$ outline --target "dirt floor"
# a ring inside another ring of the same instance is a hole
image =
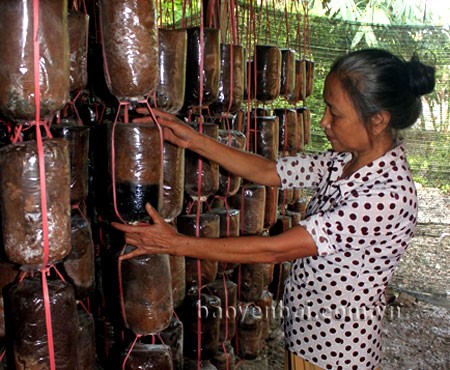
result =
[[[388,293],[390,302],[385,315],[383,334],[383,355],[382,370],[450,370],[450,197],[436,189],[423,189],[418,186],[419,198],[419,224],[416,235],[402,260],[391,283]],[[283,370],[283,334],[278,323],[274,323],[273,330],[259,359],[239,363],[237,370]]]

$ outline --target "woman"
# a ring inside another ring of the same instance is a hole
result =
[[[255,183],[285,188],[312,187],[316,189],[307,208],[306,218],[290,230],[271,238],[254,236],[217,239],[197,238],[181,235],[172,227],[164,222],[154,209],[146,207],[155,224],[141,227],[113,224],[116,228],[125,232],[126,242],[138,248],[126,257],[149,253],[162,253],[238,263],[294,261],[284,292],[285,315],[284,320],[286,343],[288,351],[286,369],[310,368],[311,364],[324,369],[375,369],[381,365],[381,322],[385,306],[384,291],[401,257],[413,235],[417,217],[417,201],[414,185],[401,143],[396,138],[396,130],[412,126],[421,112],[421,96],[434,89],[434,69],[424,65],[415,57],[406,62],[384,50],[369,49],[350,53],[337,60],[327,76],[323,95],[326,108],[320,124],[334,150],[319,154],[282,158],[275,162],[225,146],[197,132],[165,113],[158,113],[167,140],[216,162],[229,171]]]

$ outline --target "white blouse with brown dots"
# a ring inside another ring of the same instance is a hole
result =
[[[381,363],[381,323],[385,308],[384,290],[392,276],[394,270],[413,235],[417,218],[417,195],[402,145],[398,145],[383,156],[344,179],[340,178],[345,164],[351,160],[351,154],[330,152],[314,155],[303,154],[279,159],[277,165],[283,188],[301,187],[312,187],[316,189],[307,208],[306,218],[299,223],[310,233],[316,244],[319,255],[294,261],[285,288],[283,314],[287,349],[325,369],[376,369]]]

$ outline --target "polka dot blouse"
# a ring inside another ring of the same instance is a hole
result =
[[[285,287],[284,302],[284,319],[286,343],[289,350],[325,369],[376,369],[381,363],[381,323],[385,307],[384,291],[413,234],[417,218],[417,196],[402,146],[398,145],[392,150],[347,178],[340,179],[345,164],[351,159],[351,154],[328,152],[317,155],[301,155],[279,159],[277,165],[283,188],[302,187],[314,187],[316,190],[307,208],[306,218],[299,223],[313,236],[319,255],[294,261]]]

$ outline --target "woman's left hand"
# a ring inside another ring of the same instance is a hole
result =
[[[137,248],[131,252],[121,256],[120,259],[123,260],[146,254],[174,254],[175,246],[174,242],[178,234],[175,228],[166,222],[148,202],[145,207],[147,212],[153,220],[153,224],[133,226],[114,222],[113,221],[112,226],[117,229],[124,232],[125,240],[126,243]]]

